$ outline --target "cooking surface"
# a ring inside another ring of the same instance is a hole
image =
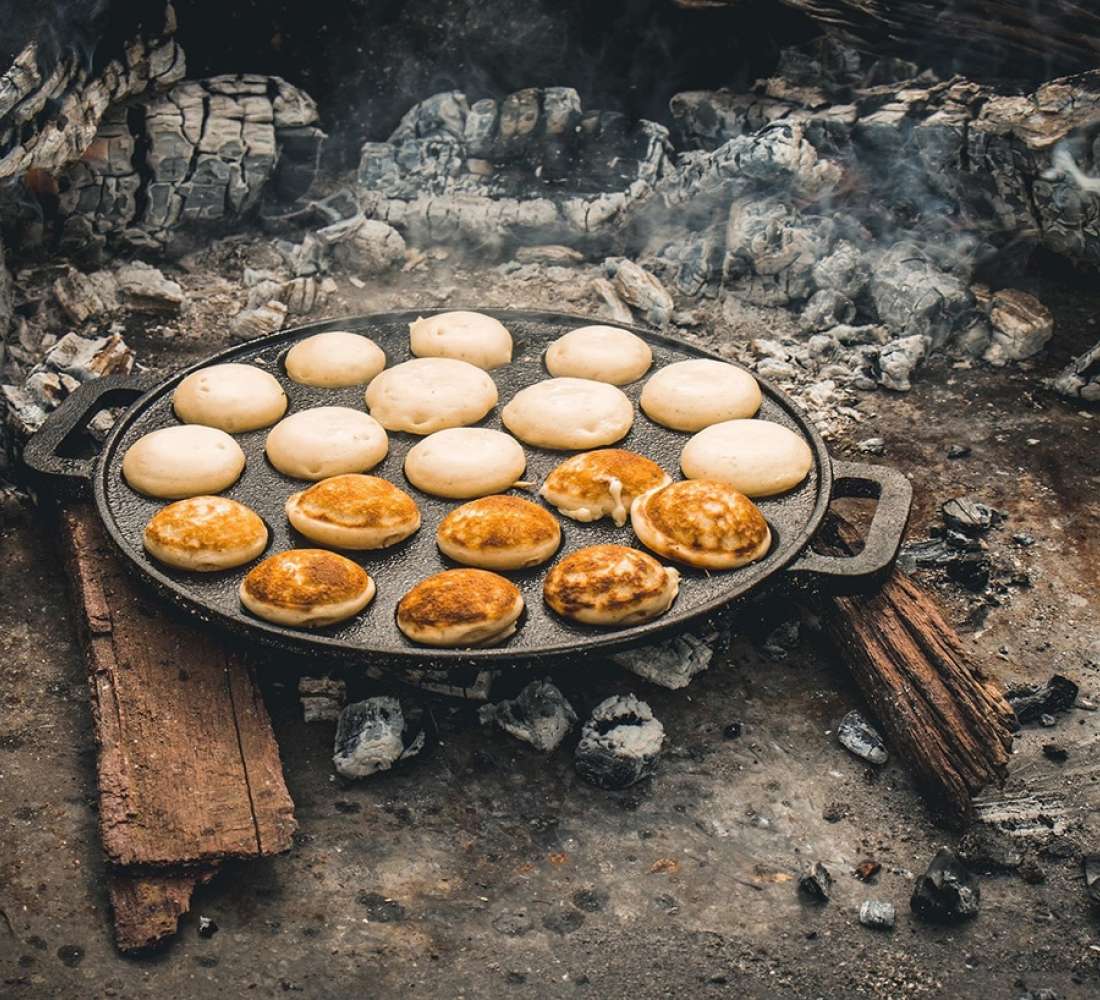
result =
[[[402,472],[405,454],[422,437],[390,431],[390,452],[372,472],[406,489],[421,507],[422,527],[412,538],[392,548],[375,552],[345,552],[375,578],[378,595],[363,613],[337,626],[309,631],[278,627],[253,617],[240,607],[237,590],[247,567],[211,575],[180,572],[156,563],[142,548],[143,527],[164,502],[142,497],[124,483],[119,469],[124,451],[146,432],[177,423],[171,408],[171,394],[186,371],[170,379],[122,420],[105,449],[96,476],[96,499],[113,535],[126,554],[172,598],[207,616],[248,631],[255,637],[304,646],[317,641],[332,652],[454,663],[470,659],[470,651],[430,649],[413,644],[396,629],[394,607],[405,592],[424,576],[458,565],[440,554],[434,540],[438,522],[460,502],[431,497],[410,486]],[[780,497],[757,500],[775,538],[770,555],[756,564],[729,572],[709,574],[683,567],[680,593],[670,612],[651,624],[616,630],[574,625],[558,618],[544,606],[540,592],[545,572],[558,558],[582,546],[611,542],[641,547],[628,526],[617,529],[609,519],[586,525],[560,516],[564,544],[550,564],[507,575],[519,585],[527,606],[517,634],[499,648],[477,651],[478,659],[505,661],[541,655],[625,645],[688,625],[694,618],[709,613],[790,562],[809,539],[827,504],[818,486],[829,481],[824,445],[784,395],[762,382],[765,397],[758,417],[786,425],[806,438],[815,452],[814,468],[800,487]],[[349,329],[372,337],[386,351],[388,367],[410,358],[407,324],[417,316],[445,310],[425,310],[419,313],[394,313],[321,323],[242,345],[207,362],[245,362],[261,366],[280,380],[290,400],[288,414],[318,405],[342,405],[362,410],[364,386],[328,390],[295,384],[286,376],[281,359],[294,342],[323,330]],[[290,548],[315,546],[289,526],[283,509],[287,496],[310,485],[277,472],[263,455],[268,428],[235,436],[248,458],[242,478],[223,494],[251,506],[272,530],[268,554]],[[546,346],[557,336],[587,322],[583,317],[482,310],[505,321],[515,340],[513,364],[490,373],[499,389],[499,404],[478,426],[501,428],[500,409],[519,389],[548,377],[541,359]],[[623,388],[636,407],[635,425],[619,446],[648,455],[677,478],[679,452],[691,434],[669,430],[650,421],[636,406],[644,379]],[[655,369],[686,358],[712,356],[689,345],[637,330],[652,345]],[[525,478],[540,485],[555,465],[572,453],[524,446],[529,461]]]

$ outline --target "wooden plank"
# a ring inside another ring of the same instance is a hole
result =
[[[217,870],[214,866],[184,870],[149,873],[131,869],[112,870],[108,878],[108,890],[113,912],[116,944],[121,952],[145,951],[154,948],[178,929],[179,918],[189,910],[193,889],[213,877]]]
[[[108,541],[91,504],[75,504],[61,510],[61,533],[76,601],[80,610],[89,664],[93,714],[98,745],[99,817],[103,847],[112,866],[176,866],[269,855],[289,849],[296,824],[268,716],[249,665],[207,628],[169,616],[127,572]]]
[[[949,821],[962,824],[973,816],[973,798],[989,783],[1004,783],[1016,717],[997,686],[966,653],[956,632],[941,614],[932,596],[897,568],[878,592],[870,595],[825,598],[822,619],[825,628],[876,715],[888,741],[910,769],[924,793]],[[836,518],[836,546],[850,552],[855,532]]]

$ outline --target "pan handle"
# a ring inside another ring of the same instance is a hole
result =
[[[878,501],[863,549],[853,556],[824,555],[807,549],[790,567],[791,572],[813,574],[835,593],[858,593],[873,589],[883,580],[893,566],[908,520],[912,498],[912,485],[903,474],[892,468],[861,463],[835,462],[832,498],[851,497],[873,498]]]
[[[85,494],[90,481],[95,459],[66,456],[61,451],[73,434],[83,429],[98,412],[108,407],[130,404],[145,393],[155,382],[154,375],[140,374],[105,376],[83,383],[50,414],[42,426],[28,441],[23,450],[24,464],[59,494],[72,497]]]

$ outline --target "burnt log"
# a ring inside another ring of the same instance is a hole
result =
[[[895,569],[878,592],[857,597],[823,598],[822,619],[825,632],[842,657],[884,731],[887,743],[898,753],[934,809],[953,825],[962,825],[974,817],[973,800],[984,787],[1005,781],[1016,716],[999,688],[966,653],[959,638],[928,593],[901,570]],[[838,518],[830,521],[834,551],[851,552],[858,537],[850,525]]]

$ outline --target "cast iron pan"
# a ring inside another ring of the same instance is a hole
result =
[[[439,650],[414,645],[395,627],[396,601],[421,578],[455,564],[440,555],[434,543],[435,526],[458,503],[423,495],[404,480],[403,458],[418,436],[391,432],[389,456],[373,472],[403,487],[415,497],[422,511],[422,529],[408,541],[378,553],[345,553],[365,567],[377,583],[377,597],[363,613],[347,622],[314,631],[284,627],[257,619],[240,606],[236,590],[248,567],[211,574],[179,572],[153,561],[142,548],[143,527],[162,503],[139,495],[126,486],[120,472],[123,453],[142,435],[175,422],[170,395],[185,375],[206,365],[233,361],[258,365],[278,377],[290,400],[289,412],[324,404],[364,408],[362,387],[332,390],[300,386],[286,377],[281,360],[290,346],[307,335],[342,328],[371,336],[384,350],[390,365],[409,359],[408,324],[417,317],[447,310],[373,314],[311,324],[232,347],[151,387],[139,377],[109,377],[83,384],[51,417],[25,448],[26,464],[62,488],[90,489],[107,532],[133,567],[161,594],[203,620],[290,652],[328,654],[394,668],[495,668],[581,654],[599,654],[645,643],[700,623],[781,570],[816,576],[819,585],[850,593],[873,586],[891,566],[907,520],[912,489],[903,475],[889,468],[847,463],[832,464],[821,436],[790,398],[763,379],[761,417],[797,431],[811,446],[815,464],[805,482],[786,495],[757,501],[775,536],[772,550],[762,561],[730,572],[710,573],[684,568],[680,594],[669,612],[651,623],[616,630],[582,626],[559,619],[542,604],[541,585],[548,565],[509,575],[521,589],[527,606],[517,634],[499,647],[481,650]],[[492,372],[501,401],[481,425],[500,428],[500,408],[520,389],[548,376],[541,359],[548,344],[563,333],[596,320],[564,314],[483,309],[506,324],[515,339],[514,364]],[[245,474],[225,494],[257,510],[272,532],[267,554],[311,543],[290,528],[283,509],[286,497],[307,485],[278,473],[266,460],[263,447],[267,429],[235,436],[248,458]],[[807,548],[833,496],[876,496],[879,501],[864,549],[853,558],[822,556]],[[690,436],[652,423],[639,409],[632,431],[619,445],[649,456],[677,477],[679,452]],[[133,403],[116,423],[97,459],[64,458],[70,440],[99,409]],[[559,555],[596,543],[638,544],[629,527],[615,528],[609,520],[584,525],[562,517],[563,545]],[[634,328],[653,347],[654,371],[670,362],[713,355],[671,338]],[[525,446],[528,459],[526,478],[538,483],[568,454]],[[644,380],[622,388],[636,404]]]

